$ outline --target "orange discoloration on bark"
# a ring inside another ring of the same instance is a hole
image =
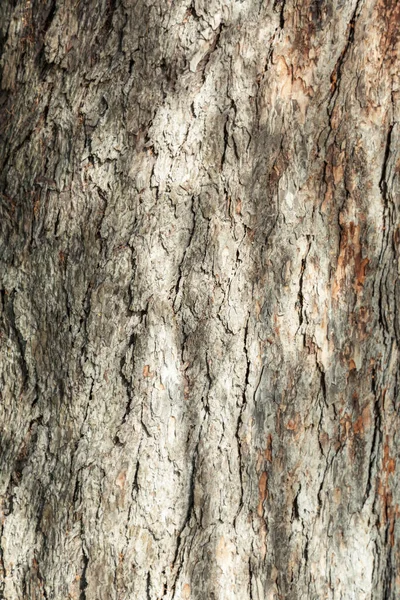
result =
[[[343,288],[350,270],[353,268],[353,287],[356,293],[359,293],[363,288],[366,276],[366,270],[369,260],[367,257],[362,258],[362,251],[360,237],[360,225],[353,222],[346,223],[341,213],[339,220],[342,227],[339,256],[334,280],[332,286],[332,295],[334,299],[338,299],[342,288]]]
[[[343,416],[340,420],[340,425],[342,429],[340,438],[342,442],[343,442],[354,435],[358,435],[362,437],[366,431],[370,430],[372,419],[371,414],[371,410],[369,405],[364,407],[361,413],[353,423],[351,417],[347,412]]]
[[[123,490],[125,485],[126,479],[126,471],[124,470],[125,471],[121,471],[118,475],[115,482],[118,487],[122,490]]]
[[[325,212],[327,208],[327,205],[330,204],[333,198],[334,190],[332,181],[328,180],[327,183],[323,201],[321,205],[321,212]]]
[[[339,164],[339,165],[333,167],[333,174],[334,184],[336,185],[343,180],[344,169],[343,164]]]
[[[342,493],[340,488],[338,487],[336,487],[333,492],[333,499],[336,505],[339,505],[341,501],[341,497]]]
[[[363,409],[362,414],[362,422],[364,431],[370,429],[372,421],[371,411],[370,406],[367,406]]]
[[[399,52],[400,30],[400,3],[396,0],[380,0],[377,5],[377,19],[383,23],[382,33],[380,41],[380,50],[384,59],[392,63],[393,63],[397,60]]]
[[[274,317],[274,322],[275,324],[274,331],[278,337],[280,334],[280,326],[278,324],[278,315],[275,314]]]
[[[382,525],[385,526],[389,523],[389,542],[392,547],[394,544],[394,531],[395,521],[399,516],[399,508],[397,503],[394,507],[393,504],[393,496],[389,484],[389,476],[395,472],[396,466],[396,461],[390,454],[389,437],[387,434],[383,448],[382,471],[382,477],[378,478],[377,492],[381,500],[381,517]]]
[[[348,439],[349,437],[350,432],[352,432],[352,425],[351,416],[347,413],[346,412],[342,418],[341,416],[340,422],[341,432],[340,436],[340,440],[342,443]]]
[[[391,474],[395,472],[396,462],[394,458],[390,456],[390,451],[388,441],[388,436],[386,436],[386,442],[384,445],[384,450],[383,465],[382,467],[384,472],[388,474]]]
[[[329,439],[329,434],[325,431],[321,431],[321,432],[319,435],[319,441],[324,451],[328,449],[330,438]]]
[[[312,76],[304,66],[294,69],[294,65],[299,65],[296,60],[292,60],[285,56],[280,55],[274,58],[275,72],[275,77],[274,88],[272,94],[273,100],[278,97],[286,102],[296,102],[301,116],[300,122],[304,123],[308,106],[311,98],[315,93],[311,84],[311,78]]]
[[[363,436],[362,435],[364,434],[364,428],[362,416],[360,415],[353,425],[353,430],[354,434]]]
[[[332,172],[334,185],[336,186],[343,181],[344,171],[345,155],[345,151],[341,151],[338,156],[333,155],[332,166]]]
[[[236,548],[230,539],[226,539],[222,536],[219,540],[216,550],[216,559],[218,565],[223,571],[229,569],[232,563],[233,558],[236,553]]]
[[[349,369],[350,371],[355,370],[356,370],[356,364],[354,360],[352,359],[350,359],[349,362]]]
[[[378,495],[380,496],[382,505],[382,510],[381,515],[382,525],[385,526],[389,523],[389,536],[390,544],[393,545],[394,541],[394,530],[395,512],[392,505],[392,491],[388,488],[387,483],[384,483],[379,477],[378,482]]]
[[[267,499],[268,495],[268,491],[267,487],[268,481],[268,477],[267,472],[263,471],[260,477],[259,482],[259,501],[257,509],[257,513],[259,517],[263,517],[263,504],[266,499]]]
[[[358,293],[364,285],[366,275],[366,269],[369,263],[369,259],[367,257],[361,260],[360,253],[355,258],[355,267],[356,281],[355,286]]]
[[[289,419],[289,420],[286,425],[286,429],[290,431],[297,432],[301,424],[301,420],[300,415],[299,413],[296,413],[294,419]]]
[[[143,368],[143,377],[153,377],[154,375],[155,374],[150,371],[150,367],[149,365],[145,365]]]

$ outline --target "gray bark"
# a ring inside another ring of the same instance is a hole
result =
[[[275,0],[6,0],[1,3],[0,285],[1,477],[0,599],[154,600],[393,599],[400,597],[399,462],[399,168],[399,4],[392,0]]]

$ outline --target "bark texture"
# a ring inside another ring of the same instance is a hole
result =
[[[0,286],[1,476],[0,599],[59,600],[394,600],[400,598],[399,242],[399,55],[400,4],[391,0],[6,0],[1,2]]]

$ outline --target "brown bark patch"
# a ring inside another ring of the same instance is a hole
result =
[[[185,584],[183,587],[181,596],[183,600],[189,600],[189,599],[191,595],[191,589],[189,584]]]
[[[354,360],[352,359],[350,359],[349,364],[349,369],[350,371],[355,370],[356,370],[356,364]]]
[[[154,376],[154,373],[150,371],[150,367],[149,365],[145,365],[143,368],[143,377],[150,377],[150,378]]]
[[[364,285],[366,274],[366,269],[369,263],[369,259],[367,258],[361,259],[361,254],[357,254],[355,257],[355,268],[356,280],[355,284],[356,290],[358,293]]]
[[[268,491],[267,487],[268,483],[268,474],[264,471],[263,471],[260,477],[259,482],[259,501],[257,511],[258,516],[261,517],[263,516],[263,504],[266,499],[267,499],[268,495]]]
[[[386,442],[384,446],[383,468],[383,471],[388,474],[391,474],[395,472],[396,462],[394,458],[390,456],[390,451],[388,443]]]
[[[360,225],[353,222],[346,223],[342,214],[338,218],[342,228],[339,255],[335,276],[332,287],[332,296],[336,300],[345,286],[348,273],[353,269],[354,286],[355,293],[359,293],[363,288],[366,276],[366,269],[369,262],[368,257],[362,258],[362,248],[360,238]]]
[[[125,471],[121,471],[118,475],[115,482],[118,487],[122,490],[123,490],[125,485],[126,479],[126,471],[124,470]]]
[[[400,37],[400,3],[396,0],[380,0],[377,5],[378,22],[380,22],[382,26],[382,33],[379,46],[383,56],[392,63],[396,61],[398,56],[397,47]]]
[[[266,460],[271,463],[272,461],[272,435],[270,434],[268,435],[267,444],[264,455]]]
[[[367,406],[363,409],[362,413],[353,424],[353,431],[355,435],[363,436],[365,432],[370,428],[371,424],[371,413],[370,408],[371,407]]]

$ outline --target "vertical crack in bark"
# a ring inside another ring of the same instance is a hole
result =
[[[56,9],[56,0],[52,0],[49,4],[48,11],[41,29],[41,33],[43,37],[43,39],[49,29],[55,15]]]
[[[359,7],[362,0],[357,0],[353,13],[348,26],[348,34],[346,43],[337,61],[330,77],[331,87],[330,97],[328,103],[328,112],[330,123],[331,125],[333,110],[334,110],[339,93],[342,74],[342,70],[350,48],[354,42],[356,21],[359,15]],[[335,96],[335,98],[331,109],[330,104]]]
[[[221,164],[220,168],[222,172],[226,162],[226,154],[229,146],[229,142],[230,138],[232,139],[235,156],[238,161],[239,158],[237,148],[233,137],[229,131],[229,126],[231,119],[231,110],[233,113],[233,117],[231,125],[233,127],[235,121],[236,109],[235,103],[233,99],[231,99],[231,105],[226,112],[226,117],[223,132],[223,136],[224,146],[221,159]],[[226,188],[224,193],[227,193]]]
[[[325,480],[329,469],[331,468],[335,456],[334,454],[329,462],[329,457],[326,458],[326,463],[321,481],[319,487],[317,494],[318,507],[318,511],[320,514],[323,504],[322,497],[322,493],[324,486]]]
[[[5,580],[6,574],[6,570],[4,560],[4,554],[2,542],[3,540],[3,531],[4,527],[2,523],[0,526],[0,598],[4,599]]]
[[[196,228],[196,212],[194,204],[195,202],[195,196],[192,196],[191,201],[191,206],[192,222],[191,226],[189,230],[189,236],[180,262],[178,268],[178,274],[177,281],[175,287],[175,298],[173,303],[173,307],[175,314],[179,311],[181,304],[178,300],[179,293],[181,289],[183,277],[183,268],[187,255],[189,249],[192,243],[194,236]]]
[[[379,264],[383,263],[379,275],[376,280],[378,287],[378,318],[381,329],[385,337],[390,334],[390,328],[385,314],[384,303],[387,292],[385,288],[388,274],[388,267],[385,255],[389,246],[389,237],[391,229],[390,225],[391,209],[391,203],[389,195],[387,179],[388,173],[388,166],[391,150],[392,133],[394,125],[393,122],[388,128],[381,174],[379,185],[383,202],[383,214],[382,241],[379,259]]]
[[[388,225],[387,224],[386,220],[388,217],[387,213],[389,206],[388,183],[387,184],[388,168],[388,164],[391,151],[392,135],[394,124],[395,123],[391,123],[388,129],[385,146],[384,156],[382,165],[381,176],[379,182],[379,186],[384,206],[384,226]],[[388,237],[388,233],[385,228],[386,236],[383,237]],[[380,260],[383,255],[383,251],[381,252]]]
[[[298,497],[301,491],[301,484],[300,484],[294,498],[292,503],[291,522],[295,520],[300,520]]]
[[[102,238],[101,231],[102,227],[106,214],[108,204],[108,200],[106,195],[100,187],[96,185],[96,189],[99,196],[103,202],[103,207],[100,213],[100,217],[97,224],[96,237],[100,243],[100,257],[104,259],[106,258],[105,253],[106,248],[103,237]]]
[[[253,576],[252,570],[251,559],[249,556],[248,562],[249,582],[249,600],[254,600],[253,591],[253,584],[252,580]]]
[[[376,378],[377,378],[377,367],[374,367],[371,376],[371,391],[374,397],[373,415],[374,421],[374,428],[370,454],[368,468],[368,473],[364,497],[363,506],[365,505],[370,495],[372,487],[372,481],[382,437],[382,425],[381,402],[381,398],[378,390]]]
[[[126,354],[121,358],[120,365],[120,370],[121,380],[125,388],[128,400],[127,402],[122,420],[122,425],[126,422],[128,418],[132,408],[133,399],[132,386],[132,381],[127,378],[125,374],[124,370],[126,363]],[[127,353],[131,347],[134,349],[136,341],[136,335],[132,334],[130,338],[127,350]]]
[[[319,369],[320,375],[320,385],[322,393],[322,395],[325,405],[328,406],[327,395],[326,379],[325,372],[322,365],[321,365],[319,361],[317,361],[317,368]]]
[[[48,600],[48,595],[46,589],[46,581],[40,570],[39,565],[36,560],[36,562],[37,576],[39,584],[39,586],[43,595],[44,600]]]
[[[22,374],[23,377],[22,388],[26,386],[29,379],[29,371],[28,364],[26,358],[26,343],[20,330],[17,324],[17,321],[15,309],[15,300],[17,292],[16,290],[13,290],[10,295],[10,299],[8,303],[8,309],[7,313],[9,318],[9,323],[12,330],[14,334],[18,349],[20,359],[19,361]]]
[[[87,597],[86,592],[88,586],[87,575],[87,570],[89,562],[89,557],[86,550],[85,533],[82,514],[80,514],[80,536],[82,556],[82,567],[79,582],[79,589],[80,591],[79,600],[86,600]],[[82,502],[81,482],[79,476],[83,471],[83,466],[78,472],[76,479],[75,487],[73,497],[74,512],[80,511]],[[79,499],[79,506],[75,506]]]
[[[84,548],[83,541],[82,542],[82,555],[83,565],[79,584],[80,592],[79,600],[86,600],[87,596],[86,597],[86,592],[88,585],[87,577],[86,577],[88,565],[89,563],[89,557],[88,557]]]
[[[387,552],[385,573],[384,580],[383,600],[390,600],[393,598],[392,593],[393,588],[392,581],[394,581],[397,574],[393,572],[392,561],[392,550],[388,544],[389,551]],[[387,539],[387,545],[389,542]]]
[[[104,27],[104,31],[107,35],[113,30],[113,26],[112,22],[115,11],[116,13],[117,5],[117,0],[107,0],[106,8],[105,13],[105,21],[103,27]]]
[[[240,430],[242,425],[243,413],[247,404],[246,394],[249,387],[249,378],[251,366],[247,348],[249,323],[250,315],[248,315],[244,333],[243,349],[246,362],[246,369],[242,394],[242,399],[235,434],[237,444],[239,464],[240,497],[239,505],[233,523],[236,529],[236,521],[242,509],[244,503],[243,500],[244,496],[243,473],[243,461],[240,434]]]
[[[201,21],[201,16],[197,13],[194,0],[192,0],[188,10],[195,20],[199,22]]]
[[[202,429],[204,422],[200,428],[199,436],[192,458],[192,466],[189,484],[189,492],[187,512],[183,523],[177,536],[177,543],[174,557],[172,562],[171,569],[173,571],[178,561],[178,557],[180,553],[179,564],[177,568],[173,583],[171,587],[171,599],[175,598],[177,583],[184,564],[184,549],[182,536],[184,531],[189,524],[192,514],[194,514],[194,493],[197,467],[196,464],[197,462]]]
[[[279,26],[281,30],[283,30],[285,25],[285,18],[284,13],[286,4],[286,0],[276,0],[274,1],[273,10],[276,12],[280,11],[279,12]],[[279,7],[280,4],[280,9]]]
[[[216,34],[212,43],[205,55],[201,60],[197,66],[196,72],[201,72],[202,76],[203,85],[206,81],[206,70],[214,53],[217,49],[219,44],[222,31],[224,27],[222,21],[217,30]]]
[[[299,280],[299,288],[297,300],[297,306],[299,317],[299,326],[296,332],[304,333],[301,331],[304,320],[304,300],[303,289],[304,275],[306,267],[307,258],[309,254],[311,247],[310,235],[307,235],[308,245],[306,252],[301,262],[301,266]]]

